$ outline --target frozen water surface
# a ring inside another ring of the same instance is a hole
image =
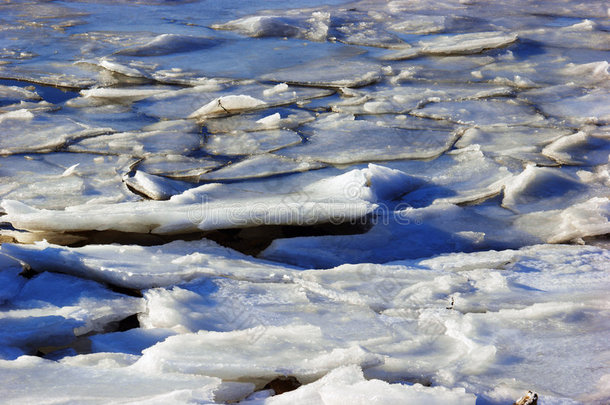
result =
[[[508,404],[532,390],[543,404],[604,404],[610,401],[609,245],[610,223],[610,89],[608,4],[598,0],[480,2],[459,0],[409,1],[396,0],[146,1],[35,1],[4,1],[0,6],[0,366],[0,393],[5,403],[57,403],[432,404]]]

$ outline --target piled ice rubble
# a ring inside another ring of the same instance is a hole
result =
[[[608,358],[610,193],[609,29],[607,4],[599,0],[483,2],[444,0],[238,2],[45,2],[34,0],[28,3],[9,1],[0,5],[0,374],[0,394],[7,403],[217,403],[272,404],[415,403],[438,404],[510,403],[533,389],[544,403],[606,403],[610,397]],[[286,393],[272,382],[296,382]]]

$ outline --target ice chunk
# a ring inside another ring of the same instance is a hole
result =
[[[63,147],[69,142],[113,131],[109,128],[94,128],[77,122],[65,116],[48,114],[34,114],[26,110],[17,110],[17,111],[0,114],[0,121],[3,131],[3,138],[0,147],[0,154],[10,154],[34,152],[49,152]]]
[[[529,165],[522,173],[506,182],[502,205],[518,212],[526,213],[551,209],[561,209],[584,200],[591,194],[591,190],[576,177],[561,169],[537,167]]]
[[[157,36],[148,43],[122,49],[115,54],[131,56],[156,56],[182,52],[190,52],[218,45],[220,41],[209,38],[171,34],[162,34]]]
[[[0,312],[0,321],[4,326],[0,339],[4,347],[16,347],[27,353],[34,353],[38,347],[61,346],[69,344],[78,336],[93,331],[101,331],[109,322],[118,321],[142,310],[142,302],[139,298],[128,297],[111,291],[97,283],[66,275],[43,273],[25,283],[16,296],[12,297],[10,306]]]
[[[560,138],[545,147],[542,151],[544,155],[549,157],[562,164],[583,165],[598,165],[607,164],[610,157],[610,140],[608,136],[603,133],[599,133],[594,130],[588,130],[584,131],[580,131],[574,134]]]
[[[512,100],[506,101],[476,100],[471,101],[453,102],[441,102],[428,104],[422,108],[411,112],[413,115],[437,119],[447,119],[459,123],[465,124],[488,125],[506,124],[509,125],[525,125],[540,124],[544,122],[544,117],[538,113],[530,106],[516,102]]]
[[[486,50],[505,47],[517,41],[517,35],[498,32],[477,32],[475,33],[458,34],[438,37],[433,40],[419,42],[417,47],[411,48],[386,55],[383,59],[392,60],[398,60],[412,58],[418,55],[439,55],[474,54],[482,52]]]
[[[279,154],[289,157],[304,157],[326,163],[338,164],[403,159],[423,159],[436,157],[448,149],[457,138],[458,134],[452,131],[432,130],[411,130],[380,125],[364,120],[355,120],[353,116],[334,114],[329,114],[302,128],[307,137],[307,142],[301,145],[282,150]]]
[[[252,178],[274,176],[274,175],[283,174],[313,170],[325,167],[323,163],[281,157],[271,154],[260,154],[229,165],[214,171],[203,174],[198,178],[201,180],[211,180],[215,181],[224,180],[231,180]]]
[[[139,193],[144,195],[154,200],[167,200],[173,195],[182,193],[189,188],[188,184],[177,181],[174,181],[163,177],[152,175],[137,169],[133,175],[127,174],[123,176],[123,180],[127,186]]]
[[[23,270],[20,262],[10,257],[0,253],[0,307],[11,301],[14,297],[18,295],[26,280],[25,278],[20,276],[20,274]]]
[[[569,97],[562,100],[550,103],[543,103],[541,107],[545,113],[567,119],[577,124],[588,123],[606,123],[610,122],[610,94],[607,89],[597,89],[581,96]]]
[[[135,328],[127,331],[93,335],[89,338],[91,342],[91,348],[93,352],[116,352],[136,355],[140,355],[143,350],[156,344],[175,334],[173,331],[165,329],[151,329]]]
[[[154,155],[146,157],[137,164],[137,169],[153,175],[158,175],[171,178],[178,179],[199,181],[200,176],[218,167],[222,166],[222,162],[214,159],[205,157],[199,158],[194,158],[180,155],[170,154],[165,155]]]
[[[154,370],[162,373],[175,372],[213,376],[230,380],[253,381],[270,380],[279,375],[292,375],[303,381],[310,381],[323,375],[340,365],[351,364],[367,367],[380,364],[382,359],[356,345],[351,345],[325,337],[318,328],[305,325],[260,327],[230,332],[215,332],[201,331],[195,334],[185,334],[169,337],[165,341],[145,350],[141,359],[133,367],[140,370]],[[267,356],[266,348],[273,347],[273,356]],[[234,349],[239,346],[240,352]]]
[[[558,243],[567,242],[590,236],[604,235],[610,232],[610,200],[606,197],[596,197],[561,210],[553,210],[530,213],[519,218],[515,224],[517,228],[538,234],[544,240],[550,243]]]
[[[215,155],[247,155],[264,153],[273,151],[301,143],[302,139],[296,132],[289,130],[265,130],[253,132],[248,132],[236,131],[229,133],[211,135],[207,137],[206,144],[204,148],[208,153]]]
[[[223,383],[220,379],[211,377],[166,373],[162,375],[143,372],[128,366],[108,366],[114,358],[110,355],[106,355],[108,360],[100,359],[96,365],[76,364],[69,362],[56,362],[29,356],[24,356],[12,362],[0,360],[0,374],[4,383],[0,391],[5,398],[9,398],[16,403],[42,403],[52,398],[62,401],[73,401],[90,404],[100,404],[118,401],[141,401],[151,403],[176,403],[224,401],[239,400],[253,391],[253,384]],[[69,381],[73,388],[67,394],[65,388],[57,381]],[[215,392],[225,394],[215,397]],[[92,355],[78,357],[90,358]]]
[[[539,153],[548,144],[572,133],[570,130],[557,128],[534,128],[526,126],[498,125],[486,127],[478,127],[468,128],[454,146],[461,148],[471,145],[479,145],[480,150],[488,154],[496,156],[510,156],[526,162],[531,161],[550,164],[551,162]],[[547,156],[550,154],[542,152]]]
[[[303,124],[314,120],[315,118],[311,113],[301,110],[283,109],[273,114],[268,115],[267,111],[257,112],[249,114],[242,114],[219,118],[209,118],[205,120],[205,127],[209,133],[223,133],[237,131],[252,131],[278,129],[295,129]]]
[[[141,88],[96,88],[85,90],[81,90],[80,94],[86,98],[106,99],[100,102],[116,101],[123,103],[127,101],[134,101],[146,98],[169,91],[169,88],[157,87],[158,88],[145,87]],[[74,105],[78,106],[77,99],[72,99],[67,105]]]
[[[207,104],[198,109],[189,115],[188,118],[203,118],[210,115],[218,115],[229,114],[246,110],[251,110],[261,108],[267,104],[263,101],[247,95],[230,95],[228,96],[220,97],[211,101]]]
[[[476,399],[474,395],[466,393],[463,388],[449,389],[442,387],[425,387],[420,384],[411,385],[401,384],[392,384],[376,379],[368,380],[364,378],[362,370],[357,366],[351,365],[334,369],[322,378],[312,383],[300,387],[296,390],[288,392],[260,401],[242,401],[241,403],[249,405],[262,404],[268,404],[272,405],[301,403],[318,404],[339,404],[343,403],[358,404],[414,403],[436,404],[440,405],[451,404],[461,405],[474,404]]]
[[[372,114],[405,113],[430,102],[468,100],[509,95],[513,90],[504,87],[476,84],[465,86],[450,84],[428,84],[410,83],[403,86],[382,87],[374,91],[362,90],[361,103],[349,98],[338,103],[331,105],[332,111],[357,114]],[[400,74],[392,79],[400,79]]]
[[[203,240],[191,242],[177,241],[158,247],[145,247],[134,245],[121,246],[117,245],[91,245],[80,248],[68,248],[41,242],[31,245],[2,244],[1,252],[20,258],[34,269],[41,271],[46,270],[63,272],[85,278],[93,279],[128,288],[145,288],[170,285],[194,279],[203,275],[230,275],[234,277],[259,280],[274,279],[285,274],[287,270],[269,263],[257,260],[228,248],[222,247],[211,241]]]
[[[192,151],[197,150],[202,146],[203,140],[200,134],[194,133],[185,133],[185,131],[175,130],[159,130],[131,132],[124,132],[92,137],[74,143],[69,146],[67,150],[78,152],[85,152],[105,154],[123,154],[137,157],[141,157],[151,154],[166,154],[170,155],[183,154],[187,154]]]
[[[223,24],[216,24],[211,27],[215,29],[226,30],[235,30],[241,34],[256,37],[274,36],[285,37],[293,37],[298,35],[300,30],[288,19],[283,18],[279,16],[254,16],[246,17]]]
[[[171,91],[147,98],[135,104],[135,108],[139,111],[151,116],[167,119],[174,119],[187,118],[192,112],[205,107],[206,121],[212,118],[229,115],[217,102],[233,113],[246,111],[291,104],[295,102],[329,95],[333,92],[325,89],[307,88],[290,86],[287,91],[277,92],[267,92],[275,87],[257,83],[247,82],[229,87],[227,83],[222,82],[214,85],[201,85],[184,89]],[[241,120],[240,116],[228,118],[228,122]],[[251,130],[257,128],[245,128]]]
[[[385,188],[384,183],[387,178],[384,172],[393,173],[397,171],[372,165],[368,169],[354,170],[336,177],[315,182],[297,191],[264,195],[256,190],[248,191],[240,187],[234,189],[217,184],[209,184],[191,189],[182,194],[173,196],[169,201],[149,201],[133,203],[84,205],[70,207],[63,211],[37,210],[17,201],[4,200],[2,206],[8,214],[4,219],[20,229],[62,232],[89,230],[114,230],[126,232],[169,234],[193,232],[204,230],[250,227],[264,225],[310,225],[335,221],[343,222],[362,217],[374,210],[376,197],[372,190]],[[388,179],[393,180],[394,173]]]
[[[279,70],[262,76],[262,80],[269,80],[291,84],[311,86],[330,87],[340,88],[341,87],[360,87],[374,83],[381,79],[381,66],[373,63],[357,60],[326,59],[324,60],[317,60],[307,63]]]
[[[0,158],[0,193],[4,198],[17,200],[41,208],[63,208],[69,205],[83,204],[89,202],[116,202],[134,200],[133,195],[121,185],[121,178],[120,173],[126,171],[128,166],[134,162],[131,158],[123,156],[103,156],[81,153],[49,153],[25,156],[21,155],[13,155]]]

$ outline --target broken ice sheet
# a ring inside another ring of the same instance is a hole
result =
[[[349,59],[349,55],[341,55],[341,56],[317,59],[309,62],[288,68],[280,69],[264,75],[260,79],[292,84],[309,86],[330,87],[338,88],[343,87],[362,87],[377,82],[382,78],[381,65],[370,61],[354,58]]]
[[[210,133],[224,133],[236,131],[253,131],[279,129],[293,129],[303,124],[314,120],[315,118],[313,114],[307,111],[288,108],[273,109],[273,113],[267,110],[251,113],[245,113],[219,118],[207,118],[204,123],[205,129]],[[280,84],[268,89],[264,90],[263,94],[268,91],[273,92],[279,91],[280,92],[286,91],[290,88],[285,84]]]
[[[203,150],[214,155],[247,155],[264,153],[273,151],[302,143],[302,139],[296,132],[289,130],[276,129],[274,130],[265,130],[252,132],[236,131],[229,133],[210,135],[206,137],[206,142]]]
[[[604,235],[610,230],[608,198],[590,197],[594,192],[587,188],[587,193],[578,198],[579,194],[569,194],[576,204],[562,209],[554,209],[551,204],[528,205],[527,194],[523,198],[523,208],[528,214],[516,215],[500,207],[498,202],[492,200],[487,204],[461,207],[453,204],[438,203],[422,208],[414,208],[406,202],[385,208],[378,212],[372,228],[366,234],[301,237],[286,239],[276,239],[258,256],[266,259],[279,261],[305,267],[325,268],[343,263],[380,262],[429,256],[439,252],[474,251],[481,250],[515,248],[537,243],[561,243],[588,236]],[[526,211],[528,208],[542,210],[535,212]]]
[[[149,174],[140,170],[136,170],[135,172],[123,174],[122,181],[133,191],[154,200],[167,200],[174,195],[179,194],[192,187],[191,184],[159,176]]]
[[[511,99],[507,101],[493,100],[471,100],[455,102],[454,101],[444,102],[435,102],[428,104],[421,108],[412,111],[411,114],[422,117],[437,119],[446,119],[458,123],[464,124],[487,125],[501,124],[512,125],[532,125],[536,124],[540,125],[544,124],[545,118],[532,107],[528,105],[520,103]]]
[[[79,123],[66,116],[49,113],[34,113],[23,109],[0,114],[0,121],[3,131],[3,137],[0,146],[0,154],[5,155],[9,154],[35,152],[48,152],[62,148],[68,143],[84,138],[112,132],[112,128],[97,128]]]
[[[283,174],[313,170],[325,167],[322,163],[312,161],[286,158],[272,154],[261,154],[245,158],[245,159],[199,176],[199,180],[214,180],[218,181],[225,180],[233,180],[273,176]]]
[[[7,304],[17,295],[27,280],[19,274],[24,270],[21,264],[18,260],[0,253],[0,308]]]
[[[268,381],[280,375],[294,375],[298,380],[307,382],[315,380],[335,368],[346,363],[355,364],[365,367],[381,364],[382,360],[381,356],[370,353],[355,344],[327,337],[318,327],[306,325],[260,327],[226,332],[201,331],[195,334],[183,334],[169,337],[165,341],[145,350],[141,358],[134,364],[134,368],[141,370],[152,370],[163,373],[174,372],[214,376],[225,379],[247,381]],[[273,347],[273,355],[269,356],[267,351],[268,347]],[[237,346],[242,348],[238,351],[234,350]]]
[[[148,131],[115,133],[108,135],[101,135],[82,140],[69,145],[68,150],[74,152],[81,152],[118,155],[122,154],[134,157],[143,157],[150,154],[168,154],[172,155],[187,154],[191,152],[199,150],[203,144],[203,140],[200,134],[181,131],[175,131],[171,130],[158,130]]]
[[[180,180],[193,181],[199,181],[201,175],[210,171],[223,165],[223,161],[208,157],[195,158],[181,155],[168,154],[162,155],[149,155],[142,159],[135,167],[140,170],[152,175],[158,175]]]
[[[281,150],[278,154],[283,156],[296,158],[303,157],[325,163],[338,164],[345,164],[372,161],[384,161],[400,159],[424,159],[438,156],[450,147],[458,135],[455,131],[433,130],[412,130],[378,125],[369,121],[357,120],[352,115],[328,114],[318,118],[316,121],[301,128],[307,138],[307,142],[301,145]]]
[[[0,109],[6,105],[15,103],[19,102],[23,100],[40,100],[41,98],[35,91],[16,86],[12,86],[0,85]]]
[[[586,201],[597,196],[603,195],[604,191],[607,187],[608,172],[595,174],[569,167],[561,168],[539,167],[528,165],[520,174],[506,181],[502,206],[520,213],[530,213],[536,211],[546,211],[566,209],[572,206]]]
[[[0,390],[2,395],[11,399],[12,403],[42,403],[51,398],[86,404],[104,404],[115,402],[178,403],[204,402],[208,403],[240,400],[252,392],[255,387],[251,384],[224,382],[217,378],[182,374],[168,373],[160,374],[140,371],[129,366],[133,362],[135,356],[101,353],[90,355],[83,355],[64,359],[57,362],[30,356],[23,356],[11,362],[0,360],[0,375],[5,383]],[[69,381],[74,387],[67,394],[63,385],[58,385],[58,381]]]
[[[350,98],[331,106],[334,112],[358,114],[406,113],[420,106],[430,102],[470,100],[510,95],[513,91],[509,88],[485,84],[470,84],[466,85],[438,83],[414,82],[399,86],[386,86],[371,90],[362,88],[362,104]]]
[[[172,91],[143,100],[135,104],[135,109],[147,115],[167,119],[194,118],[202,119],[207,118],[252,110],[259,110],[275,106],[286,105],[299,101],[326,96],[332,94],[331,90],[296,87],[292,86],[274,86],[255,83],[238,84],[228,87],[224,85],[220,87],[204,85],[185,89]]]
[[[542,154],[562,164],[579,165],[599,165],[608,164],[610,157],[610,129],[608,126],[602,127],[593,126],[583,128],[578,132],[555,140],[549,144],[542,150]]]
[[[0,251],[21,258],[33,268],[39,271],[45,270],[62,272],[85,278],[89,278],[119,286],[137,289],[172,285],[206,275],[217,275],[256,280],[272,280],[279,279],[290,270],[245,255],[231,249],[219,246],[215,242],[204,240],[189,242],[177,241],[161,246],[146,247],[135,245],[90,245],[79,248],[68,248],[41,242],[31,245],[3,244]]]
[[[4,198],[12,198],[39,208],[63,208],[69,205],[99,202],[116,202],[133,200],[133,196],[121,185],[121,173],[127,170],[133,160],[123,156],[101,156],[82,153],[46,153],[48,154],[16,155],[0,157],[0,195]]]
[[[327,58],[335,56],[341,57],[344,49],[336,44],[309,42],[295,39],[287,41],[281,38],[238,39],[233,37],[229,40],[224,41],[222,45],[196,51],[149,56],[136,56],[115,54],[104,59],[113,62],[113,69],[128,72],[134,76],[150,78],[167,83],[192,85],[207,77],[238,79],[260,79],[262,75],[272,70],[297,66],[304,60],[314,60]],[[100,64],[100,60],[92,62]]]
[[[408,173],[414,173],[417,178],[421,180],[421,186],[414,190],[410,190],[400,200],[412,207],[424,207],[428,205],[447,202],[455,204],[471,203],[484,200],[500,193],[506,181],[512,177],[514,169],[502,165],[494,161],[476,145],[469,147],[450,151],[430,162],[409,161],[405,162],[391,162],[390,166]]]
[[[569,122],[576,124],[590,123],[595,124],[606,124],[610,123],[610,93],[606,87],[588,92],[581,96],[575,96],[566,98],[562,100],[549,103],[541,103],[539,106],[546,114],[565,119]]]
[[[0,312],[0,322],[5,332],[0,335],[3,353],[10,355],[10,348],[14,348],[26,353],[34,354],[37,348],[69,345],[76,337],[92,331],[101,331],[110,322],[119,321],[142,310],[142,299],[126,296],[111,291],[95,282],[67,275],[44,272],[27,281],[10,301],[10,305],[5,305]]]
[[[343,222],[363,217],[372,212],[376,201],[395,198],[402,191],[401,187],[411,186],[412,178],[404,173],[369,163],[368,168],[352,170],[337,176],[315,181],[284,193],[277,185],[270,190],[269,184],[245,183],[227,185],[215,183],[203,185],[189,190],[166,201],[149,201],[115,204],[89,204],[72,206],[62,211],[38,210],[17,201],[3,200],[2,206],[8,214],[4,219],[16,228],[39,231],[67,232],[93,230],[99,231],[110,230],[141,233],[174,234],[223,229],[253,227],[264,225],[312,225],[320,223]]]
[[[365,379],[361,368],[355,365],[346,365],[333,370],[317,381],[300,387],[296,390],[287,392],[261,400],[248,400],[240,402],[245,405],[260,405],[264,404],[275,405],[302,403],[337,403],[345,401],[347,403],[357,403],[361,401],[368,403],[418,403],[452,405],[473,405],[476,399],[472,394],[468,394],[463,388],[449,389],[442,387],[425,387],[420,384],[410,385],[397,383],[392,384],[376,379]]]
[[[382,59],[391,60],[396,60],[407,59],[422,55],[447,55],[476,54],[486,50],[505,47],[517,41],[517,34],[492,31],[490,32],[482,32],[448,35],[440,35],[430,40],[425,39],[418,42],[416,46],[385,55]]]
[[[491,156],[502,156],[507,155],[521,160],[526,162],[534,160],[537,162],[551,164],[552,162],[540,154],[543,148],[552,142],[572,134],[569,129],[520,126],[504,125],[498,125],[468,128],[454,146],[458,148],[463,148],[469,145],[479,145],[480,150]]]
[[[148,290],[144,293],[147,305],[146,312],[140,315],[139,319],[143,328],[168,328],[178,333],[209,331],[228,332],[237,330],[262,329],[272,326],[311,325],[317,327],[327,338],[345,341],[365,341],[387,335],[391,332],[385,323],[380,320],[372,309],[358,303],[340,302],[325,295],[325,290],[317,291],[313,286],[310,290],[307,284],[293,280],[299,273],[295,272],[284,277],[282,283],[255,282],[234,280],[223,278],[203,278],[169,288],[160,288]],[[334,314],[338,312],[352,314],[347,318],[337,318]]]

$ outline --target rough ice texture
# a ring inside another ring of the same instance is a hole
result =
[[[0,235],[0,396],[6,403],[334,403],[511,403],[532,389],[544,404],[607,403],[610,396],[608,301],[610,145],[608,4],[601,0],[480,2],[464,0],[408,1],[209,1],[63,2],[35,1],[2,4],[0,50],[0,198],[3,202]],[[305,385],[283,395],[265,387],[271,380],[292,375]],[[206,236],[257,258],[209,241]]]
[[[262,196],[254,190],[249,192],[245,190],[224,188],[219,184],[210,184],[191,189],[166,201],[129,203],[107,205],[101,204],[69,207],[62,211],[37,210],[17,201],[6,200],[1,204],[7,214],[6,220],[10,221],[17,228],[30,230],[63,232],[93,230],[113,230],[127,232],[169,234],[228,228],[239,228],[266,225],[291,224],[300,225],[322,223],[334,221],[342,222],[363,217],[374,209],[377,198],[376,192],[393,186],[394,181],[404,178],[405,174],[398,171],[371,164],[368,169],[354,170],[333,178],[320,180],[292,193]]]

